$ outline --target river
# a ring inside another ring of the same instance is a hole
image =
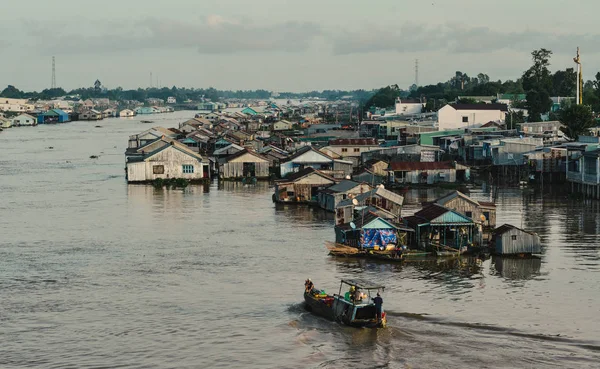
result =
[[[183,190],[157,190],[149,186],[127,185],[124,176],[124,154],[128,136],[150,127],[135,118],[6,129],[0,136],[0,368],[453,368],[598,368],[600,360],[600,203],[571,199],[560,190],[500,189],[497,198],[499,225],[507,222],[539,232],[544,246],[541,259],[516,260],[493,257],[486,260],[467,259],[442,262],[416,262],[399,265],[328,257],[323,241],[334,239],[332,215],[316,209],[274,205],[271,200],[272,189],[264,182],[252,187],[234,183],[191,186]],[[356,276],[385,283],[384,306],[389,316],[389,328],[376,330],[346,328],[307,313],[302,306],[303,281],[308,277],[327,291],[337,291],[339,278]],[[432,199],[445,192],[433,190],[407,193],[405,216],[417,210],[420,202]],[[172,127],[194,115],[191,111],[153,116],[156,125]],[[471,195],[479,199],[491,199],[487,188],[472,188]]]

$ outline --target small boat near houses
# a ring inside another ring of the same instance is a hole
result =
[[[385,327],[387,322],[386,315],[382,308],[379,317],[376,305],[372,297],[372,291],[376,294],[384,291],[385,286],[364,280],[356,279],[352,280],[342,279],[340,285],[339,294],[330,295],[314,288],[304,292],[304,296],[306,309],[319,316],[354,327],[366,327],[370,328]],[[342,295],[342,290],[345,286],[349,286],[349,291]]]

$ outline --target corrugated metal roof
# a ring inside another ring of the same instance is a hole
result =
[[[346,146],[350,145],[355,146],[378,146],[378,143],[376,139],[370,138],[360,138],[354,139],[334,139],[329,141],[329,145],[334,146]]]
[[[451,104],[452,107],[457,110],[498,110],[507,112],[509,107],[505,104]]]
[[[335,184],[335,179],[319,171],[312,168],[312,167],[308,167],[298,172],[290,174],[285,178],[277,181],[278,182],[292,182],[297,180],[310,174],[315,173],[322,177],[330,180],[334,182]]]
[[[344,180],[339,183],[327,188],[327,190],[332,192],[333,193],[347,192],[355,187],[360,185],[359,183],[349,180]]]
[[[454,169],[453,162],[393,162],[389,164],[392,171],[403,171],[426,170],[437,170]]]
[[[415,217],[423,220],[430,223],[445,224],[450,224],[463,223],[468,224],[473,222],[470,218],[466,217],[453,210],[447,208],[437,204],[432,204],[425,207],[421,210],[415,213]],[[423,224],[423,221],[419,221],[418,224]]]

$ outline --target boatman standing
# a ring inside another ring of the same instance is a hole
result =
[[[372,299],[375,305],[376,311],[377,323],[381,322],[382,314],[382,308],[383,300],[379,292],[378,292],[375,298]]]
[[[306,293],[310,293],[314,287],[314,285],[310,278],[307,278],[305,282],[305,291]]]

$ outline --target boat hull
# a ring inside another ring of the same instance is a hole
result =
[[[319,298],[305,292],[304,295],[306,309],[310,311],[314,314],[325,318],[332,321],[337,321],[349,326],[358,327],[376,328],[381,327],[385,327],[387,323],[387,319],[385,313],[382,314],[382,319],[378,322],[375,315],[374,305],[354,305],[339,296],[327,296],[327,298]]]

